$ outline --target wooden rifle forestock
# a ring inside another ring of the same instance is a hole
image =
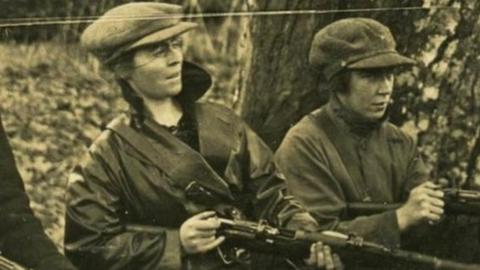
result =
[[[3,256],[0,256],[0,270],[28,270],[28,269],[10,260]]]

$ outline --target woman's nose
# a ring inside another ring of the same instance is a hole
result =
[[[183,60],[183,53],[182,49],[175,46],[172,46],[170,43],[168,50],[167,56],[169,65],[174,65],[182,62]]]
[[[393,90],[393,84],[394,78],[392,74],[385,74],[378,79],[379,88],[378,90],[379,94],[383,94],[385,95],[390,94]]]

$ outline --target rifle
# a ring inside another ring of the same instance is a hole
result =
[[[447,188],[443,189],[445,201],[445,211],[447,214],[458,215],[463,215],[480,216],[480,191],[459,189],[455,188]],[[386,203],[388,204],[380,203],[358,202],[354,203],[347,203],[344,215],[348,218],[353,218],[361,216],[376,214],[391,210],[395,210],[401,207],[404,203]]]
[[[0,255],[0,270],[28,270],[28,269],[6,258]]]
[[[243,220],[233,220],[220,218],[221,224],[218,234],[226,237],[225,245],[232,247],[237,247],[244,248],[261,253],[268,253],[281,255],[293,259],[300,259],[308,257],[310,245],[319,241],[331,247],[333,251],[339,254],[341,258],[347,259],[360,260],[367,258],[376,258],[372,260],[377,263],[379,259],[388,263],[401,263],[412,267],[421,266],[437,270],[467,270],[480,269],[480,265],[469,265],[449,260],[445,260],[435,257],[405,250],[387,247],[373,242],[366,241],[361,237],[353,235],[348,235],[331,231],[317,232],[297,231],[272,227],[262,222],[257,223]]]

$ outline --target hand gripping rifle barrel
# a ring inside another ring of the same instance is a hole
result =
[[[246,248],[254,252],[275,254],[293,259],[302,259],[308,257],[311,244],[320,241],[329,246],[344,259],[353,260],[368,257],[380,259],[385,262],[394,263],[398,262],[407,265],[416,266],[420,265],[429,269],[442,270],[469,270],[480,269],[480,265],[470,265],[442,259],[424,254],[398,249],[392,249],[373,242],[366,241],[361,237],[331,231],[315,232],[297,231],[272,227],[263,222],[258,223],[242,220],[238,220],[220,219],[221,225],[218,234],[226,237],[226,246]]]

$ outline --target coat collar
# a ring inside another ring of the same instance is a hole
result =
[[[329,116],[334,122],[337,125],[343,130],[350,132],[356,135],[356,136],[365,137],[369,136],[371,133],[381,128],[386,120],[385,116],[377,121],[368,121],[362,118],[351,111],[344,107],[335,95],[332,95],[331,99],[327,104],[326,109]]]

